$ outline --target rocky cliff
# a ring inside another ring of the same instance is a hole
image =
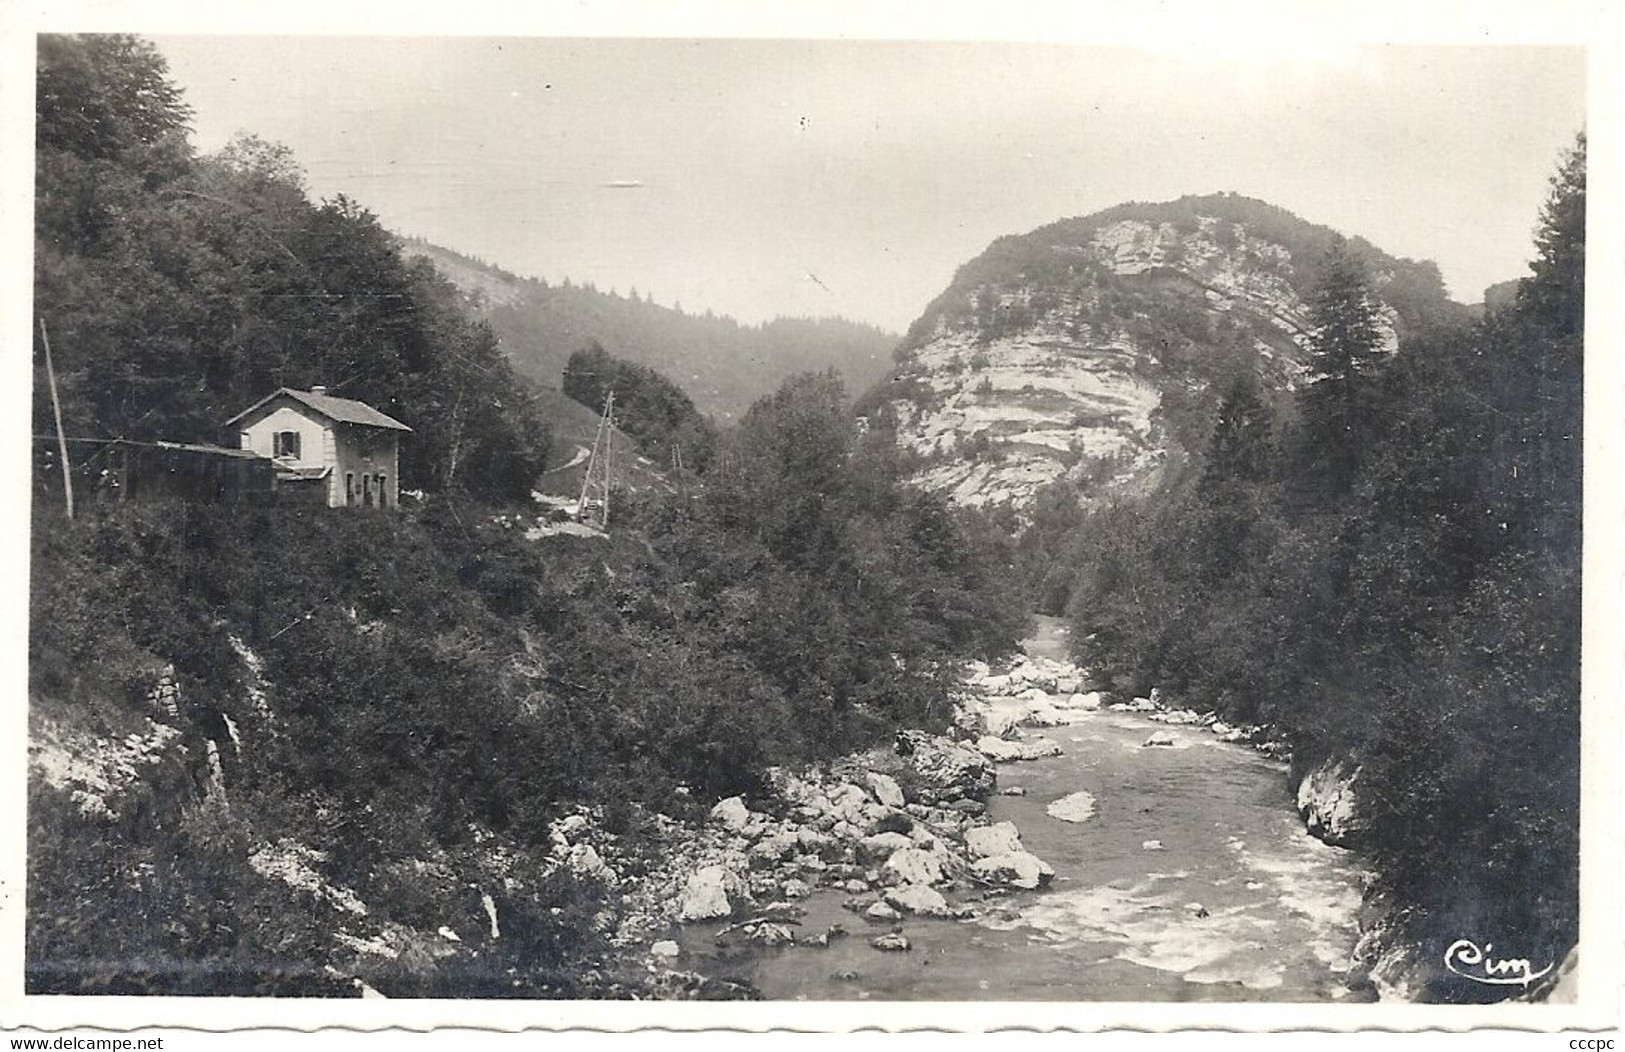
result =
[[[1252,372],[1278,398],[1305,379],[1311,300],[1321,259],[1336,234],[1269,205],[1230,194],[1158,204],[1130,204],[999,240],[959,271],[950,287],[927,308],[898,349],[894,372],[859,405],[876,426],[893,428],[900,444],[921,456],[919,483],[969,505],[1026,504],[1039,488],[1062,479],[1077,484],[1083,494],[1155,487],[1177,471],[1205,441],[1218,388],[1237,373]],[[1369,265],[1389,344],[1466,309],[1447,300],[1436,266],[1394,258],[1357,239],[1352,243]]]

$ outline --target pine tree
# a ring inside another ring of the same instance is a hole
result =
[[[1536,236],[1537,258],[1530,264],[1531,276],[1521,281],[1517,300],[1520,310],[1537,317],[1554,337],[1580,333],[1583,324],[1584,294],[1587,136],[1582,132],[1551,182],[1552,190],[1542,210],[1541,223]]]
[[[1312,308],[1314,328],[1310,341],[1312,379],[1300,396],[1303,425],[1299,484],[1316,497],[1336,499],[1351,490],[1364,447],[1371,437],[1376,373],[1383,342],[1378,322],[1378,307],[1370,293],[1363,264],[1341,237],[1329,248]]]
[[[1269,410],[1260,397],[1256,379],[1244,374],[1234,380],[1223,397],[1218,410],[1218,418],[1208,444],[1200,487],[1205,492],[1211,492],[1231,481],[1254,483],[1264,481],[1270,474],[1272,455],[1272,422]]]

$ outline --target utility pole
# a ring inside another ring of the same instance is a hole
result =
[[[606,399],[584,475],[580,499],[577,506],[577,519],[588,522],[590,504],[596,500],[598,525],[607,531],[610,511],[610,494],[613,478],[614,393],[611,389]]]
[[[39,321],[55,424],[59,445],[60,469],[62,473],[67,517],[70,521],[74,519],[74,500],[71,475],[72,467],[69,457],[63,425],[59,398],[45,319],[41,317]]]

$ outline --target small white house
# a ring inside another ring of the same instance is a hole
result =
[[[239,431],[241,448],[274,459],[278,500],[298,499],[301,491],[313,502],[333,507],[393,507],[398,504],[399,484],[398,442],[400,434],[413,429],[363,402],[329,395],[325,387],[315,386],[308,391],[282,388],[226,422]]]

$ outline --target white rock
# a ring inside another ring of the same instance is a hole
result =
[[[901,914],[897,908],[884,901],[877,901],[870,905],[863,913],[866,918],[877,921],[895,921],[901,918]]]
[[[888,933],[871,940],[871,946],[878,950],[889,952],[907,952],[912,948],[908,939],[900,933]]]
[[[944,873],[940,859],[936,854],[918,848],[908,847],[894,852],[887,860],[881,871],[888,884],[918,884],[929,885],[944,881]]]
[[[752,816],[740,796],[733,796],[720,801],[710,811],[711,819],[736,832],[743,831],[748,825]]]
[[[1081,823],[1087,821],[1094,816],[1096,800],[1088,791],[1078,791],[1052,802],[1046,809],[1046,813],[1059,820],[1074,823]]]
[[[870,787],[879,803],[889,808],[902,809],[905,805],[905,799],[901,789],[896,780],[888,775],[878,772],[869,772],[867,776]]]
[[[786,899],[794,900],[808,898],[812,893],[812,889],[806,882],[793,878],[782,884],[782,892]]]
[[[612,887],[618,883],[618,876],[603,860],[592,846],[587,844],[578,844],[570,849],[567,863],[570,869],[577,874],[599,880]]]
[[[1041,736],[1015,741],[1010,741],[988,735],[978,739],[975,746],[985,757],[1000,762],[1031,760],[1060,755],[1062,751],[1056,743]]]
[[[883,862],[891,857],[896,851],[913,846],[910,836],[894,832],[887,832],[864,837],[858,842],[856,850],[857,861],[864,864]]]
[[[1067,717],[1056,709],[1047,704],[1029,709],[1022,714],[1018,722],[1025,727],[1050,728],[1066,725],[1071,722]]]
[[[1151,839],[1142,842],[1141,846],[1142,850],[1151,851],[1159,851],[1164,850],[1164,846],[1161,840],[1157,839]]]
[[[1205,918],[1211,916],[1206,907],[1197,902],[1191,902],[1184,905],[1184,911],[1194,918]]]
[[[953,914],[944,897],[933,888],[925,885],[909,884],[888,889],[884,895],[884,901],[898,911],[933,917],[947,917]]]
[[[1001,822],[993,825],[972,828],[966,831],[965,842],[967,850],[973,858],[984,858],[1004,855],[1023,851],[1017,828],[1012,822]]]
[[[972,864],[972,872],[984,880],[1030,890],[1049,884],[1055,875],[1052,867],[1024,850],[1009,853],[979,859]]]
[[[1172,734],[1166,731],[1159,730],[1151,734],[1144,743],[1142,747],[1165,746],[1175,746],[1176,740]]]
[[[718,918],[730,915],[732,908],[726,892],[727,872],[721,865],[704,866],[692,874],[687,881],[681,897],[679,915],[681,920],[692,921]]]
[[[1335,846],[1349,846],[1365,833],[1366,826],[1356,798],[1362,768],[1340,760],[1326,760],[1310,772],[1299,785],[1297,793],[1297,807],[1311,833],[1326,843]]]
[[[651,945],[650,951],[653,956],[663,958],[677,958],[680,954],[680,946],[673,940],[660,940]]]
[[[441,926],[438,930],[438,934],[446,940],[454,942],[462,942],[461,938],[454,930],[447,926]]]

